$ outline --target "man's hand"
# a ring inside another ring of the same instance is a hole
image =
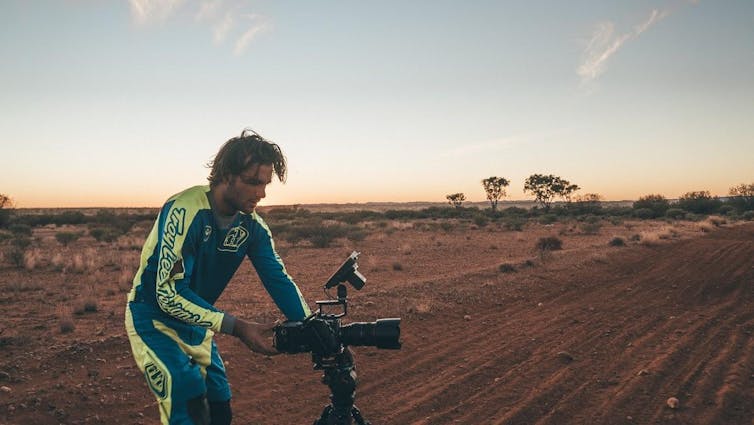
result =
[[[261,324],[252,322],[248,322],[241,319],[237,319],[233,331],[233,335],[237,337],[248,347],[255,352],[268,355],[275,355],[280,354],[273,345],[271,337],[276,323],[266,324]]]

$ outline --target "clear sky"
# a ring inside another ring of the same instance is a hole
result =
[[[288,184],[272,183],[265,204],[388,201],[444,201],[447,193],[464,192],[470,201],[485,200],[480,180],[493,175],[510,179],[509,199],[531,199],[523,193],[523,180],[532,173],[556,174],[608,200],[632,199],[654,192],[672,198],[696,189],[724,196],[732,185],[754,182],[754,0],[515,1],[360,1],[220,0],[40,1],[0,1],[0,192],[12,197],[18,207],[91,206],[159,206],[167,197],[187,187],[206,183],[206,164],[224,141],[249,127],[281,145],[289,160]]]

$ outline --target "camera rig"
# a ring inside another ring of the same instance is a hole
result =
[[[374,322],[358,322],[342,325],[341,320],[348,312],[347,288],[343,283],[348,282],[357,290],[363,289],[367,279],[358,271],[357,259],[360,253],[354,251],[324,285],[324,290],[330,299],[317,301],[318,310],[302,321],[287,321],[276,326],[274,334],[274,343],[277,350],[289,354],[311,352],[314,370],[323,370],[322,382],[331,389],[330,404],[325,407],[319,419],[315,420],[314,425],[350,425],[354,422],[359,425],[371,425],[363,417],[354,403],[357,380],[353,356],[349,346],[373,346],[384,349],[400,349],[400,318],[379,319]],[[333,298],[328,291],[337,286],[337,298]],[[340,306],[340,312],[329,313],[324,310]]]

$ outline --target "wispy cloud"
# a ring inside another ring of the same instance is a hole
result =
[[[576,73],[582,78],[582,83],[586,83],[595,79],[604,73],[607,69],[608,60],[624,46],[629,41],[638,37],[666,16],[668,12],[661,12],[656,9],[654,9],[647,20],[635,26],[632,32],[621,34],[616,34],[614,22],[608,21],[599,23],[594,30],[585,50],[584,55],[584,59],[578,68]]]
[[[194,21],[199,24],[208,26],[215,44],[221,45],[227,40],[231,40],[234,55],[238,56],[243,54],[251,42],[255,40],[259,34],[269,31],[272,27],[271,21],[267,17],[251,12],[247,3],[239,0],[207,0],[199,2],[185,2],[185,0],[128,0],[133,20],[139,24],[147,24],[167,21],[175,17],[181,8],[188,7],[196,8],[193,12]]]
[[[235,41],[234,54],[241,55],[245,50],[250,42],[251,42],[260,34],[269,30],[272,27],[267,18],[259,15],[251,14],[244,17],[249,20],[248,29]]]
[[[653,9],[648,18],[633,27],[632,31],[621,33],[616,32],[614,22],[606,21],[596,24],[591,36],[586,45],[581,63],[576,71],[581,78],[582,85],[595,80],[607,71],[608,61],[614,55],[627,43],[637,38],[659,22],[673,13],[680,5],[677,5],[663,9]],[[699,0],[687,0],[683,3],[697,4]]]
[[[185,0],[129,0],[130,7],[133,19],[140,24],[145,24],[151,22],[167,20],[182,4]]]

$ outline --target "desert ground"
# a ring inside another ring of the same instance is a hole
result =
[[[369,279],[363,291],[350,290],[350,322],[401,316],[401,351],[354,347],[359,380],[356,403],[373,425],[473,424],[754,424],[754,223],[709,223],[627,220],[608,222],[585,233],[576,223],[528,224],[519,232],[491,223],[481,226],[449,220],[443,227],[424,221],[391,221],[379,227],[364,223],[366,237],[358,241],[340,239],[326,249],[278,240],[279,251],[310,305],[323,297],[322,284],[353,249],[361,252],[360,271]],[[62,228],[35,228],[30,256],[21,269],[2,262],[0,269],[0,306],[4,320],[0,325],[0,424],[158,424],[157,405],[133,360],[122,323],[126,294],[138,261],[140,246],[152,223],[139,223],[113,244],[83,236],[64,248],[53,235]],[[267,356],[252,353],[233,337],[217,336],[233,390],[234,423],[262,425],[311,424],[327,402],[329,392],[306,354]],[[247,261],[218,302],[218,307],[250,320],[271,321],[280,317]],[[534,248],[540,237],[558,236],[563,250],[539,251]],[[625,246],[610,245],[615,236],[625,240]]]

